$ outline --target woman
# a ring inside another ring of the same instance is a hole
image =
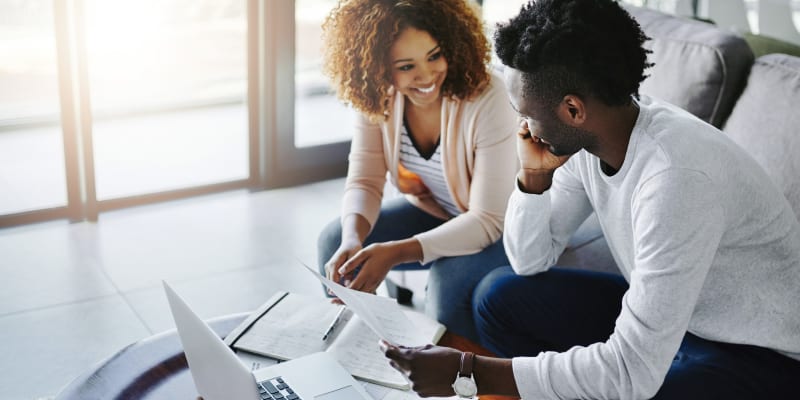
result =
[[[489,73],[490,49],[475,9],[466,0],[341,0],[323,24],[326,73],[331,79],[339,97],[362,114],[352,142],[341,218],[328,225],[319,238],[319,262],[328,277],[358,291],[373,292],[391,269],[429,269],[425,311],[457,334],[477,340],[470,305],[473,288],[491,269],[508,263],[501,240],[506,201],[512,190],[517,167],[515,148],[516,115],[511,108],[501,79]],[[381,203],[387,174],[404,197]]]

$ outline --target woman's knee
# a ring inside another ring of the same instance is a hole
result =
[[[325,226],[318,237],[317,245],[319,266],[322,271],[324,267],[324,263],[328,261],[339,246],[341,242],[341,226],[340,219],[336,218]]]
[[[471,309],[474,290],[481,280],[497,266],[489,262],[480,262],[472,256],[443,257],[429,264],[427,284],[427,296],[436,299],[436,303],[445,303],[449,306],[454,306]]]

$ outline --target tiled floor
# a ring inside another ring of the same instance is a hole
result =
[[[53,396],[73,378],[128,344],[145,337],[174,327],[160,284],[161,279],[168,280],[204,319],[254,309],[279,289],[317,296],[323,295],[315,279],[297,266],[296,257],[314,265],[316,257],[316,236],[323,226],[338,215],[343,179],[338,179],[293,188],[259,192],[230,192],[175,202],[140,207],[103,214],[97,223],[78,223],[54,222],[0,230],[0,400],[30,400]],[[412,274],[409,279],[419,281],[420,277]]]

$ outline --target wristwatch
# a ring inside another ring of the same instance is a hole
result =
[[[477,393],[477,386],[473,377],[472,373],[474,358],[474,353],[470,352],[464,352],[461,354],[460,367],[458,373],[452,387],[457,395],[461,398],[473,398]]]

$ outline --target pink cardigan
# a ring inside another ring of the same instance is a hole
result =
[[[493,74],[490,84],[481,95],[470,101],[443,98],[440,141],[443,171],[450,193],[456,204],[464,212],[433,229],[414,236],[422,245],[424,264],[445,256],[456,256],[476,253],[501,238],[506,206],[518,168],[514,137],[517,130],[517,116],[511,107],[502,79]],[[360,118],[351,146],[348,173],[342,207],[342,218],[353,213],[363,215],[373,227],[379,214],[387,172],[395,186],[399,159],[400,137],[399,133],[403,118],[404,98],[401,94],[394,94],[392,111],[387,121],[376,124],[364,117]],[[409,201],[432,215],[445,219],[451,218],[432,198],[420,199],[411,195],[405,195]]]

